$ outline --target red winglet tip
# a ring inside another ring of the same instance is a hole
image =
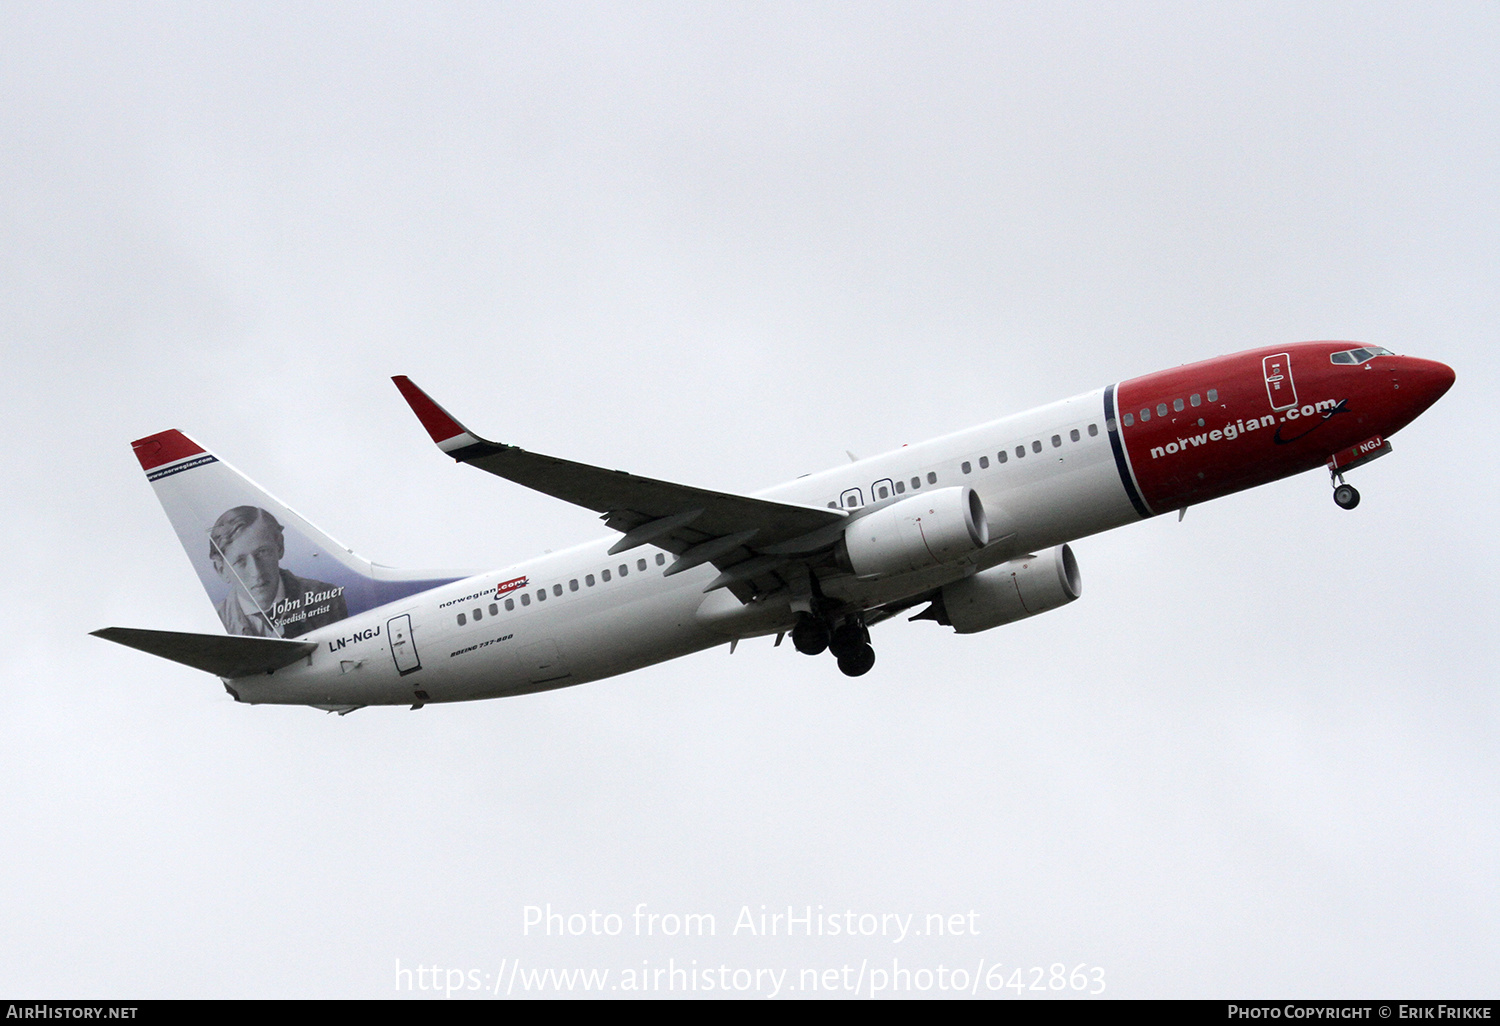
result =
[[[466,430],[405,375],[396,375],[391,378],[435,443],[440,443],[457,435],[464,434]]]
[[[187,457],[204,453],[204,449],[178,430],[172,429],[131,442],[134,451],[143,469],[148,472],[158,467]]]

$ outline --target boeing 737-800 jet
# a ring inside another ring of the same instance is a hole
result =
[[[593,681],[747,637],[788,634],[799,653],[832,652],[845,675],[860,676],[874,666],[869,627],[907,610],[963,633],[979,632],[1059,607],[1080,597],[1080,578],[1070,541],[1315,468],[1329,468],[1337,504],[1351,510],[1360,498],[1343,473],[1391,451],[1389,437],[1432,405],[1455,381],[1449,366],[1354,343],[1311,342],[1232,355],[1128,380],[1023,413],[805,477],[752,496],[721,493],[576,463],[485,440],[464,427],[404,376],[393,381],[439,449],[457,461],[597,512],[617,535],[479,576],[395,571],[359,558],[176,429],[135,441],[133,448],[224,624],[223,636],[108,627],[95,635],[216,674],[238,702],[306,705],[343,713],[368,705],[411,705],[517,695]]]

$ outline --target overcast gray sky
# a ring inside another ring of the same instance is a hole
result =
[[[8,640],[0,659],[0,989],[11,996],[430,996],[397,972],[436,965],[487,985],[512,970],[685,966],[733,970],[928,969],[1098,968],[1112,996],[1489,996],[1500,992],[1500,703],[1496,697],[1496,325],[1500,320],[1500,6],[1473,4],[16,4],[0,6],[0,277]],[[546,696],[348,715],[235,705],[213,678],[87,637],[101,626],[220,629],[127,443],[178,426],[368,558],[395,565],[491,567],[606,534],[594,516],[460,466],[438,455],[388,380],[405,372],[483,433],[551,454],[742,492],[1139,374],[1240,349],[1317,338],[1352,338],[1452,364],[1456,388],[1394,441],[1395,455],[1353,475],[1365,501],[1345,513],[1318,472],[1077,543],[1086,595],[1067,609],[970,638],[904,619],[876,630],[877,667],[859,680],[762,639]],[[741,908],[928,916],[972,912],[978,936],[791,938],[732,932]],[[618,938],[526,935],[525,908],[625,916]],[[714,938],[635,937],[630,913],[712,913]]]

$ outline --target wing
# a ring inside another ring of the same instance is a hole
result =
[[[666,482],[543,455],[481,438],[464,427],[404,375],[392,379],[438,447],[454,459],[554,497],[601,513],[607,525],[625,535],[609,550],[612,555],[649,542],[678,556],[663,573],[670,575],[710,562],[722,572],[705,590],[728,587],[743,601],[778,586],[780,572],[810,554],[829,547],[841,534],[848,516],[844,511],[776,502]]]

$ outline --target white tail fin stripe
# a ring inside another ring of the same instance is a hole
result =
[[[200,454],[177,463],[165,466],[147,473],[147,482],[154,482],[163,477],[169,476],[210,463],[217,462],[217,458],[210,454]]]

